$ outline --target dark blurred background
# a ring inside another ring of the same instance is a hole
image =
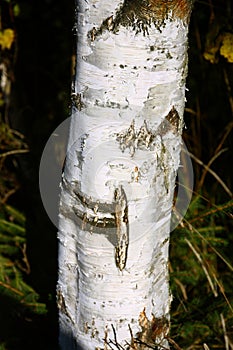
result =
[[[0,156],[0,193],[1,197],[0,212],[0,350],[57,349],[57,314],[55,302],[55,292],[57,276],[57,252],[56,229],[50,221],[41,202],[38,183],[38,174],[40,161],[44,146],[52,132],[70,113],[70,95],[74,61],[75,34],[74,1],[54,0],[29,1],[17,0],[13,1],[1,0],[0,11],[0,31],[4,40],[0,38],[1,93],[0,98]],[[187,101],[185,115],[184,139],[192,155],[195,174],[195,187],[194,198],[198,198],[198,203],[189,217],[193,218],[200,224],[199,218],[209,211],[215,212],[222,217],[222,223],[208,214],[208,227],[222,227],[217,238],[221,241],[221,254],[227,258],[231,258],[227,250],[232,243],[232,208],[230,191],[232,187],[232,158],[233,146],[232,142],[233,114],[233,12],[231,0],[204,0],[195,2],[190,28],[189,55],[189,74],[187,82]],[[174,259],[174,265],[171,273],[174,293],[178,293],[173,309],[172,318],[175,325],[173,331],[176,342],[189,349],[203,348],[202,344],[208,339],[210,344],[219,349],[225,348],[223,331],[214,335],[206,330],[202,314],[196,314],[203,306],[191,307],[187,324],[183,324],[180,298],[184,299],[182,303],[188,303],[184,291],[180,295],[177,286],[181,284],[185,289],[188,282],[180,277],[179,284],[175,282],[178,275],[173,278],[173,272],[183,270],[180,266],[183,252],[179,253],[172,248],[171,255]],[[202,331],[198,333],[189,324],[195,324],[191,317],[202,320]],[[216,262],[217,257],[214,262],[218,275],[222,274],[226,267],[222,261]],[[203,167],[203,163],[211,168],[218,175],[225,187]],[[229,338],[232,333],[232,319],[226,311]],[[230,274],[226,276],[226,293],[231,289]],[[193,289],[198,287],[200,276],[188,291],[192,298]],[[5,33],[5,29],[13,30],[14,38],[11,44],[11,32]],[[215,310],[224,302],[218,299]],[[206,261],[208,261],[210,252],[206,252]],[[172,239],[174,246],[179,244]],[[5,70],[8,78],[4,80]]]
[[[2,188],[2,198],[8,200],[3,202],[17,208],[25,217],[24,223],[26,252],[19,251],[13,255],[5,249],[4,255],[9,261],[3,261],[3,265],[12,261],[20,271],[18,275],[12,271],[5,270],[1,277],[5,284],[0,287],[0,349],[58,349],[57,340],[57,313],[55,303],[55,292],[57,276],[57,245],[56,238],[57,230],[50,221],[42,205],[39,190],[39,165],[44,146],[53,130],[65,119],[69,116],[70,95],[72,72],[74,10],[74,2],[48,0],[36,1],[25,1],[1,1],[1,30],[12,28],[15,33],[15,39],[10,50],[2,50],[1,59],[7,67],[11,82],[11,88],[9,92],[9,103],[2,106],[1,122],[6,123],[12,129],[21,132],[19,136],[6,129],[5,134],[13,134],[4,140],[7,145],[5,151],[17,148],[29,149],[29,153],[21,154],[16,154],[5,160]],[[16,217],[3,208],[6,218],[11,222],[19,224]],[[11,140],[14,136],[19,143],[12,147]],[[17,278],[25,282],[28,287],[16,282]],[[16,293],[10,286],[22,292],[22,296]],[[15,174],[9,180],[9,172]],[[7,98],[4,90],[2,99]],[[6,277],[9,272],[11,277]],[[18,260],[22,261],[19,265]]]

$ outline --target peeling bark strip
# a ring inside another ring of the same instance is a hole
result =
[[[121,271],[125,268],[126,264],[127,257],[127,253],[129,241],[129,237],[128,216],[128,210],[126,194],[125,193],[122,186],[121,186],[115,190],[115,202],[116,200],[115,214],[117,230],[117,245],[115,249],[115,257],[116,265],[119,269]]]

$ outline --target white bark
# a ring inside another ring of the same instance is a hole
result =
[[[176,173],[179,166],[179,155],[181,142],[182,120],[185,98],[185,82],[187,66],[187,24],[183,19],[170,15],[158,29],[152,24],[136,33],[134,27],[120,25],[116,18],[122,2],[105,0],[78,0],[78,30],[77,69],[73,97],[74,102],[66,162],[61,191],[59,238],[59,267],[58,300],[60,323],[60,341],[62,350],[79,349],[87,350],[110,349],[107,344],[116,341],[124,347],[127,342],[137,349],[134,337],[150,344],[152,340],[164,346],[168,345],[165,339],[168,331],[170,300],[168,273],[168,256],[170,219]]]

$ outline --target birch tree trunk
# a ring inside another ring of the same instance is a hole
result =
[[[191,6],[191,0],[79,0],[77,4],[77,65],[72,97],[73,103],[72,116],[65,167],[62,180],[59,221],[59,277],[57,292],[60,326],[60,345],[62,350],[81,349],[85,350],[130,349],[146,349],[150,346],[169,347],[166,337],[169,330],[169,312],[171,297],[169,291],[168,257],[170,222],[176,174],[178,169],[185,98],[185,82],[187,71],[187,37]]]

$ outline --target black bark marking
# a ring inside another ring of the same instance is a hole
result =
[[[149,28],[153,25],[160,33],[165,26],[167,19],[171,21],[175,18],[179,18],[184,21],[182,22],[189,23],[192,8],[193,0],[168,0],[170,1],[162,0],[125,0],[121,7],[117,10],[115,14],[105,19],[102,23],[99,28],[93,27],[88,33],[88,37],[92,42],[106,30],[116,33],[118,32],[120,26],[128,27],[132,27],[136,34],[143,33],[144,36],[149,34]]]
[[[165,118],[170,125],[171,131],[175,132],[173,133],[178,133],[180,126],[180,118],[178,113],[174,106],[173,106],[169,113],[168,114]]]
[[[151,1],[147,0],[125,0],[124,2],[114,15],[112,15],[105,19],[102,23],[98,28],[94,27],[88,32],[88,39],[92,42],[106,30],[116,33],[118,32],[120,25],[124,27],[132,27],[136,34],[142,32],[144,36],[149,34],[149,28],[154,23],[155,28],[161,32],[161,27],[165,27],[165,21],[168,17],[168,13],[170,9],[171,5],[167,4],[166,1],[162,1],[162,5],[155,4]]]
[[[111,17],[106,18],[102,23],[99,28],[93,27],[88,33],[88,39],[92,41],[90,42],[94,42],[96,38],[102,34],[105,30],[112,31],[114,30],[115,24],[113,18],[113,16],[109,16]]]
[[[181,119],[177,111],[173,105],[172,107],[168,114],[165,118],[164,120],[159,127],[159,131],[158,129],[160,135],[163,136],[170,131],[175,134],[178,135],[181,128]]]
[[[80,93],[72,93],[71,96],[72,105],[79,111],[81,111],[83,107],[85,107],[84,103],[82,101],[82,97]]]
[[[163,136],[171,131],[176,135],[178,135],[181,128],[181,120],[179,115],[177,111],[173,105],[168,114],[163,121],[155,131],[149,129],[145,120],[143,124],[138,131],[135,128],[135,124],[134,119],[128,129],[116,134],[116,139],[120,145],[120,149],[124,152],[128,148],[132,157],[134,156],[136,149],[144,150],[147,149],[153,149],[153,142],[157,134],[158,135]]]
[[[121,25],[125,27],[132,27],[136,34],[141,32],[145,35],[149,35],[149,29],[152,24],[161,32],[161,27],[165,27],[165,21],[168,17],[168,8],[164,2],[165,6],[158,7],[159,11],[155,11],[152,5],[149,0],[136,0],[132,2],[131,0],[125,0],[122,6],[117,13],[114,22],[115,25],[114,30],[116,31],[119,27]]]
[[[121,150],[124,152],[126,148],[129,148],[130,153],[132,157],[135,153],[136,149],[142,149],[140,150],[149,149],[154,139],[155,135],[148,129],[146,121],[145,120],[143,124],[137,132],[135,129],[134,120],[133,120],[130,126],[127,130],[117,134],[117,138],[116,138],[120,145]]]

